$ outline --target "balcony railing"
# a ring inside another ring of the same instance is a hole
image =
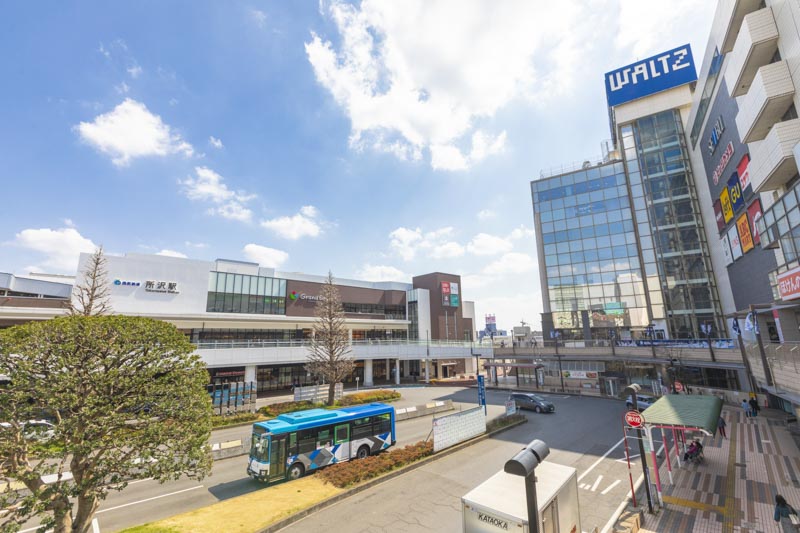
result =
[[[750,177],[753,191],[757,193],[779,189],[798,173],[798,167],[793,150],[800,141],[800,119],[793,119],[775,124],[770,132],[762,142],[752,145],[751,150]]]
[[[725,74],[726,83],[732,96],[736,97],[745,95],[748,91],[759,68],[769,63],[777,50],[778,31],[771,8],[767,7],[745,16],[733,49],[729,57],[729,65]]]
[[[774,124],[780,121],[792,104],[795,90],[787,61],[781,61],[760,67],[746,95],[738,99],[739,111],[736,117],[737,130],[742,134],[742,142],[749,143],[765,139]]]

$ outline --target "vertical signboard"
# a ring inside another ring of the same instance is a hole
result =
[[[718,228],[718,232],[722,232],[726,226],[723,213],[722,214],[721,202],[718,198],[713,205],[715,216],[716,221]]]
[[[744,207],[744,200],[738,175],[735,171],[729,179],[727,185],[729,193],[731,206],[734,213],[738,212],[740,209]]]
[[[441,282],[441,286],[442,304],[444,306],[450,306],[450,282]]]
[[[732,255],[729,241],[727,233],[721,238],[720,242],[724,255],[726,267],[727,266],[733,263],[733,259]]]
[[[760,200],[756,199],[747,207],[747,213],[749,217],[754,244],[760,244],[760,237],[757,229],[756,222],[761,218],[762,214]]]
[[[728,237],[730,244],[732,255],[734,261],[738,259],[743,255],[742,252],[741,245],[736,225],[733,225],[728,231]]]
[[[745,254],[754,248],[754,245],[752,235],[750,231],[750,225],[747,214],[746,212],[737,218],[736,226],[740,237],[740,241],[743,253]]]
[[[486,404],[485,381],[485,377],[482,375],[478,375],[477,379],[478,383],[478,395],[479,405],[482,405],[486,414],[487,409]]]
[[[744,191],[750,183],[749,172],[749,165],[750,159],[749,154],[745,154],[740,161],[737,166],[737,171],[742,191]]]
[[[720,201],[725,224],[729,223],[733,219],[734,213],[731,204],[729,193],[729,189],[726,187],[722,189],[720,196]]]

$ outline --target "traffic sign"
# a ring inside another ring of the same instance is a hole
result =
[[[683,390],[683,386],[681,382],[679,381],[675,381],[674,383],[674,387],[676,392],[682,392]]]
[[[631,427],[635,428],[639,428],[643,426],[645,422],[643,415],[636,411],[632,410],[625,413],[625,422]]]

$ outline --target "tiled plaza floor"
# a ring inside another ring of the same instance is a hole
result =
[[[728,440],[720,436],[703,438],[705,461],[699,465],[687,465],[677,468],[672,453],[674,485],[669,484],[666,464],[659,464],[665,506],[656,516],[646,514],[643,531],[647,532],[781,532],[780,526],[773,520],[774,496],[781,493],[793,507],[800,509],[800,451],[785,425],[785,414],[777,411],[765,410],[756,418],[746,418],[743,409],[726,406],[722,415],[727,420]],[[662,455],[659,463],[666,463]]]

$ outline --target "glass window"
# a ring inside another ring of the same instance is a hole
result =
[[[249,276],[245,275],[244,277],[243,275],[242,289],[242,293],[246,295],[250,295],[250,284],[251,276]]]
[[[226,274],[226,278],[224,292],[229,293],[233,293],[234,285],[234,275],[232,274]]]
[[[216,292],[217,277],[217,273],[215,272],[211,272],[209,276],[208,292]]]

